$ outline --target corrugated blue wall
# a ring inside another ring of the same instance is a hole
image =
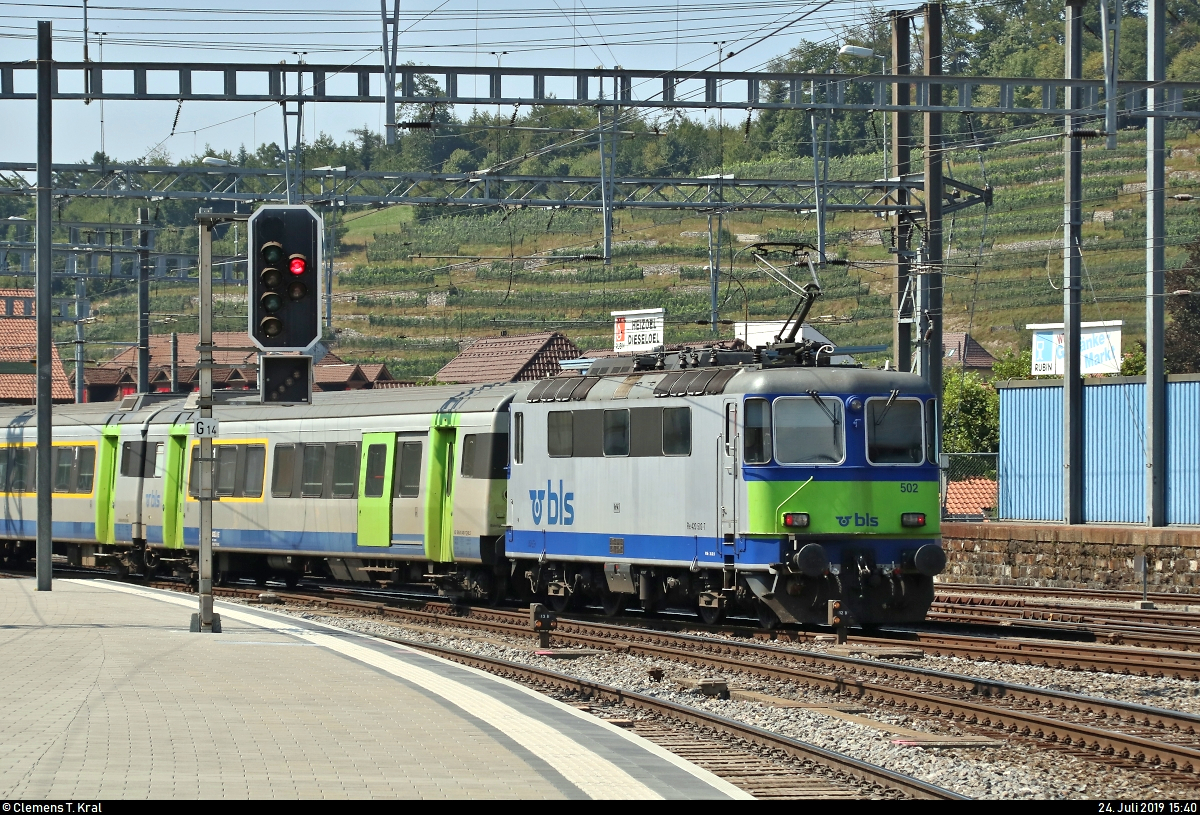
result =
[[[1003,520],[1061,520],[1062,512],[1062,388],[1057,386],[1000,389],[1000,480],[999,517]]]
[[[1138,381],[1084,387],[1084,516],[1086,522],[1141,523],[1145,521],[1145,385]],[[1000,389],[1000,520],[1062,521],[1062,383],[1049,382],[1043,386]],[[1167,384],[1167,428],[1166,519],[1169,524],[1200,525],[1200,381],[1175,381]]]
[[[1200,525],[1200,382],[1177,382],[1167,384],[1167,422],[1168,426],[1167,451],[1166,513],[1168,524]]]
[[[1144,444],[1145,386],[1141,383],[1088,386],[1084,388],[1084,522],[1138,523],[1144,520],[1145,492],[1145,449]],[[1061,387],[1054,390],[1061,396]]]

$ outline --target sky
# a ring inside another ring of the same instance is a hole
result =
[[[869,9],[913,5],[885,0],[873,4],[856,0],[781,2],[774,0],[666,0],[638,5],[625,0],[406,0],[401,3],[398,61],[421,65],[533,67],[620,67],[651,70],[698,69],[714,65],[720,41],[727,70],[755,70],[802,40],[837,41],[843,26],[861,21]],[[203,7],[93,2],[88,3],[88,55],[92,61],[209,62],[313,63],[382,65],[380,4],[361,0],[332,4],[303,0],[216,0]],[[101,149],[116,160],[134,160],[155,151],[172,159],[247,146],[282,141],[283,117],[278,105],[232,102],[59,102],[54,107],[54,162],[79,162]],[[36,21],[49,19],[55,28],[54,57],[67,62],[83,59],[83,1],[65,2],[0,2],[0,50],[3,61],[28,61],[36,56]],[[305,105],[305,142],[324,132],[340,142],[361,126],[383,132],[383,104]],[[5,121],[16,124],[0,129],[0,161],[33,161],[36,156],[36,102],[4,101]]]

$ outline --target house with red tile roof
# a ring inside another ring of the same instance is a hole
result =
[[[436,377],[439,382],[463,384],[531,381],[555,376],[561,373],[560,360],[579,358],[579,348],[564,335],[558,332],[540,332],[525,335],[488,337],[478,340],[439,371]]]
[[[959,371],[975,372],[986,378],[991,376],[993,365],[997,359],[966,332],[943,332],[943,346],[944,352],[943,367],[946,372]]]
[[[36,400],[36,367],[37,345],[35,310],[35,291],[31,289],[0,289],[0,403],[13,404],[34,404]],[[51,399],[55,403],[74,403],[74,397],[57,348],[52,345]]]

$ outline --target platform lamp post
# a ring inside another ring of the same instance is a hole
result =
[[[884,76],[888,75],[886,54],[880,55],[868,47],[849,45],[844,45],[839,50],[839,55],[850,56],[861,58],[877,58],[881,60],[882,66],[881,72]],[[887,114],[883,113],[882,117],[883,123],[882,139],[883,143],[883,154],[884,180],[890,176],[890,166],[888,162],[888,149]],[[886,104],[885,94],[881,94],[880,103]]]

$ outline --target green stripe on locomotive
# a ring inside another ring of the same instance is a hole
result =
[[[748,504],[746,532],[750,534],[849,534],[923,538],[940,535],[940,507],[938,480],[912,481],[809,481],[750,481],[746,483]],[[803,530],[783,526],[783,514],[789,512],[810,514],[809,526]],[[905,528],[901,523],[901,513],[925,512],[926,526]]]

